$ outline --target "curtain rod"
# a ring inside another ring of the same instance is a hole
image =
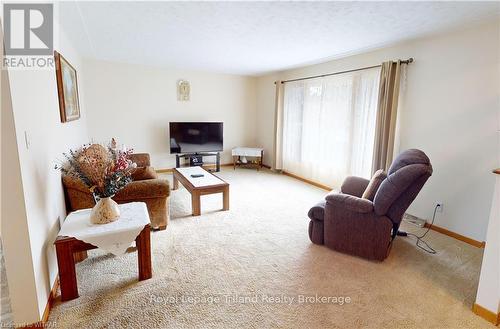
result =
[[[365,67],[354,69],[326,74],[306,77],[287,80],[285,80],[281,81],[282,84],[287,82],[291,82],[304,80],[318,78],[335,75],[353,72],[370,69],[378,67],[382,67],[380,63],[379,65],[377,65]],[[409,64],[413,62],[415,60],[412,58],[410,58],[406,60],[401,60],[401,64]]]

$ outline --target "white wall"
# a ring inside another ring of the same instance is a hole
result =
[[[487,232],[486,237],[486,244],[482,261],[480,278],[476,298],[476,303],[494,313],[500,313],[500,175],[495,174],[491,174],[496,181],[495,188],[492,199],[492,203]],[[498,156],[496,168],[500,168],[500,107],[498,107],[498,120],[497,137],[498,141],[497,156]],[[497,55],[497,61],[500,62],[500,51]],[[497,72],[500,77],[500,66],[497,66]]]
[[[498,314],[500,310],[500,224],[500,176],[496,175],[496,183],[489,220],[486,244],[482,263],[479,283],[475,302],[479,305],[493,312]]]
[[[3,250],[10,293],[10,301],[15,322],[20,322],[38,318],[38,306],[28,229],[24,195],[21,177],[20,163],[17,144],[8,73],[8,70],[1,70],[1,181],[1,221]],[[3,59],[3,49],[0,49],[0,59]],[[0,47],[3,48],[3,38],[1,38]],[[17,294],[13,294],[14,290]]]
[[[236,146],[254,146],[256,114],[255,116],[255,78],[204,72],[174,70],[137,65],[88,60],[84,64],[86,84],[89,135],[97,142],[106,142],[113,137],[138,152],[151,153],[152,165],[158,168],[171,168],[175,166],[175,157],[169,154],[169,145],[168,126],[170,121],[224,121],[224,150],[221,163],[231,162],[230,149]],[[191,87],[190,101],[184,102],[177,101],[177,93],[176,84],[179,79],[189,80]]]
[[[78,73],[80,104],[82,116],[79,120],[66,123],[60,123],[56,78],[54,70],[9,70],[11,94],[20,163],[30,245],[26,246],[19,245],[19,248],[31,248],[31,260],[37,299],[38,317],[34,318],[32,313],[17,309],[13,304],[14,317],[16,322],[32,323],[40,320],[47,302],[50,291],[57,274],[57,264],[53,243],[59,230],[59,221],[65,217],[65,205],[60,173],[53,168],[57,160],[62,158],[61,154],[71,148],[88,142],[84,96],[84,91],[81,60],[65,36],[63,31],[60,31],[59,40],[55,47],[76,69]],[[14,268],[8,262],[6,266],[9,283],[28,269]],[[32,288],[26,284],[21,290],[10,287],[10,293],[13,298],[24,295],[29,296],[33,293]],[[27,149],[25,141],[25,131],[32,145]],[[6,260],[10,256],[6,245]]]
[[[497,110],[499,106],[499,21],[486,24],[425,39],[417,40],[367,53],[335,60],[325,63],[268,75],[257,79],[257,143],[264,146],[268,154],[272,151],[273,139],[274,94],[274,81],[339,71],[374,65],[392,59],[415,57],[415,62],[408,67],[404,107],[400,110],[401,120],[400,150],[419,147],[429,155],[435,172],[408,211],[421,218],[430,218],[434,206],[437,201],[444,203],[444,211],[437,216],[436,224],[466,236],[483,241],[485,237],[494,182],[490,172],[495,167],[497,158]],[[271,160],[269,156],[265,163],[270,164]]]

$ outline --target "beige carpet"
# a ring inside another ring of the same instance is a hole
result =
[[[221,195],[202,196],[202,217],[190,217],[190,196],[184,188],[173,192],[171,199],[171,221],[166,231],[153,233],[152,238],[154,278],[143,282],[137,282],[137,261],[135,252],[119,258],[93,251],[91,257],[77,266],[80,297],[72,301],[56,304],[50,316],[52,325],[61,328],[495,328],[471,312],[477,286],[482,250],[433,232],[428,237],[438,255],[429,255],[418,249],[411,238],[397,238],[388,259],[381,263],[368,261],[335,252],[310,242],[307,235],[308,220],[306,214],[310,206],[323,197],[324,191],[285,176],[245,169],[225,169],[219,175],[231,184],[230,212],[216,211],[222,206]],[[313,299],[306,303],[298,298],[316,295],[330,297],[329,304]],[[349,297],[352,301],[341,305],[339,297]]]

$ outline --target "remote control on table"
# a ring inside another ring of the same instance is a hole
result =
[[[204,174],[191,174],[191,177],[195,178],[204,177]]]

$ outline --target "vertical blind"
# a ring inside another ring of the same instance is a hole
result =
[[[380,67],[366,70],[319,78],[291,82],[287,82],[284,86],[283,117],[283,170],[329,186],[338,187],[346,176],[355,175],[369,178],[371,173],[379,83]]]

